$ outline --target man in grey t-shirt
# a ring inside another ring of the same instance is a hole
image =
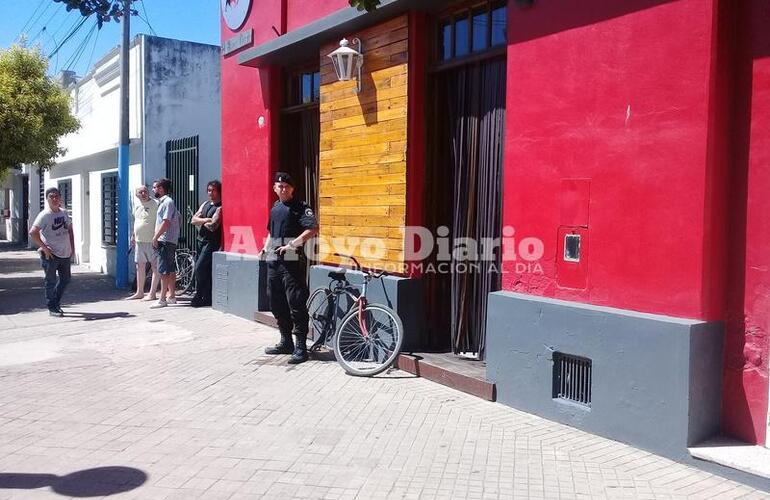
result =
[[[45,273],[44,283],[47,306],[51,316],[62,317],[63,313],[60,304],[65,289],[71,278],[71,260],[74,255],[74,236],[71,222],[66,211],[61,205],[60,191],[54,187],[47,190],[45,194],[48,207],[37,216],[29,232],[31,239],[38,247],[41,257],[41,265]]]
[[[159,300],[151,308],[159,308],[176,303],[175,293],[176,269],[175,253],[180,231],[180,221],[181,217],[170,194],[172,187],[171,180],[163,178],[153,182],[153,189],[155,193],[155,197],[159,199],[155,231],[152,243],[157,252],[158,262],[158,270],[161,276],[161,288]]]

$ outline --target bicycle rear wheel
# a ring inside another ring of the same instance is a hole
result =
[[[195,260],[192,254],[187,251],[177,251],[175,257],[177,269],[176,280],[176,287],[179,294],[190,294],[194,292],[194,274]]]
[[[333,350],[334,315],[333,317],[334,305],[334,294],[327,288],[322,287],[314,290],[307,301],[307,305],[309,317],[309,336],[314,340],[313,349],[317,349],[322,345]]]
[[[400,351],[403,340],[403,327],[402,322],[396,312],[385,306],[374,304],[367,304],[364,309],[362,317],[360,319],[358,307],[354,307],[342,321],[336,335],[334,351],[337,360],[347,373],[358,376],[370,376],[378,374],[392,365]]]

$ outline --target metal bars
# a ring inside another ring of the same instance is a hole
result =
[[[589,407],[591,406],[592,388],[592,361],[589,359],[556,352],[553,356],[553,398],[568,400]]]
[[[63,207],[67,210],[68,216],[72,219],[72,179],[66,179],[58,181],[58,188],[60,193],[60,197]]]
[[[195,228],[189,222],[192,216],[198,209],[199,146],[199,135],[171,140],[166,142],[166,177],[172,181],[172,190],[171,195],[181,215],[180,224],[180,233],[179,246],[194,249],[196,237]]]
[[[117,172],[102,174],[102,244],[113,246],[117,244],[118,195],[117,190],[118,180],[118,176]]]

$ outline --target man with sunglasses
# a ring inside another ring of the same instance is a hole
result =
[[[51,316],[60,317],[64,314],[60,306],[64,291],[71,278],[71,261],[74,257],[74,235],[71,222],[67,212],[62,206],[59,189],[52,187],[45,191],[47,206],[36,218],[29,232],[31,240],[36,244],[41,255],[41,265],[45,274],[44,280],[45,294],[48,309]]]

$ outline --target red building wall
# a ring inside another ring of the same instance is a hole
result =
[[[768,400],[768,379],[770,315],[770,206],[770,31],[770,4],[762,0],[747,0],[738,14],[738,51],[734,71],[736,78],[733,103],[731,169],[734,174],[731,184],[730,281],[725,349],[725,374],[723,388],[723,427],[726,432],[750,442],[766,442],[766,424]]]
[[[503,289],[634,310],[701,319],[727,320],[723,398],[723,426],[728,433],[753,442],[764,442],[768,399],[768,330],[770,319],[770,234],[767,229],[770,212],[770,76],[770,6],[762,0],[749,0],[740,15],[740,44],[732,46],[716,13],[725,14],[718,0],[592,0],[590,8],[575,9],[567,0],[550,0],[524,10],[509,1],[508,86],[504,186],[504,224],[515,227],[517,241],[531,236],[544,242],[543,273],[521,272],[513,262],[504,265]],[[277,164],[281,68],[255,68],[237,65],[237,52],[222,59],[222,175],[225,206],[225,250],[255,253],[261,246],[272,198],[270,172]],[[254,28],[255,46],[276,36],[272,28],[293,30],[346,6],[347,0],[256,0],[243,29]],[[558,236],[573,229],[587,237],[585,260],[579,267],[557,266]],[[235,35],[222,23],[222,41]]]
[[[708,142],[712,73],[712,43],[715,36],[713,2],[707,0],[659,1],[631,1],[595,0],[591,9],[576,9],[567,1],[538,2],[532,9],[518,9],[512,1],[509,24],[507,110],[504,183],[504,224],[515,227],[517,241],[532,236],[544,241],[543,273],[518,272],[514,263],[505,264],[504,289],[635,310],[695,318],[718,316],[719,311],[710,310],[704,299],[707,268],[711,263],[706,235]],[[577,271],[556,263],[559,228],[584,226],[590,245],[583,263],[584,285],[572,275]]]
[[[341,9],[349,6],[348,0],[287,0],[287,13],[288,31],[292,31],[305,25],[329,15]]]
[[[237,64],[239,51],[224,57],[222,63],[222,164],[223,202],[227,204],[227,216],[224,223],[225,238],[224,249],[229,251],[253,254],[260,250],[266,234],[267,217],[274,200],[272,191],[271,172],[278,169],[278,138],[282,85],[281,68],[273,67],[256,68]],[[230,39],[240,31],[254,29],[254,47],[278,36],[273,29],[282,34],[287,26],[293,30],[348,5],[346,0],[253,0],[248,19],[238,31],[231,31],[222,20],[221,25],[222,41]]]

